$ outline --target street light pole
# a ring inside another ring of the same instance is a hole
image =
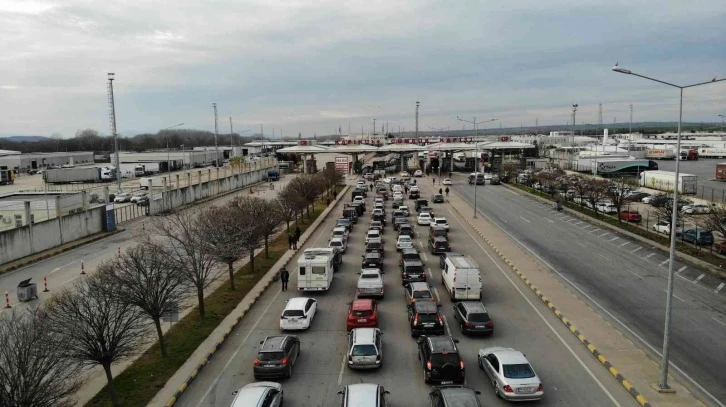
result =
[[[721,114],[717,115],[720,117],[721,117],[722,123],[722,132],[726,132],[726,127],[724,125],[724,117],[726,117],[725,115]]]
[[[167,160],[167,171],[169,179],[169,183],[171,183],[170,170],[171,166],[169,140],[169,136],[170,135],[166,134],[166,138]],[[162,131],[164,131],[184,125],[184,123],[180,123],[180,124],[175,125],[162,129]],[[183,153],[182,155],[182,160],[183,158]]]
[[[670,334],[672,322],[672,304],[674,285],[675,259],[675,251],[676,235],[673,229],[677,223],[678,195],[678,182],[680,171],[680,157],[683,91],[683,89],[709,84],[726,80],[726,78],[718,79],[714,77],[711,81],[682,86],[678,85],[635,73],[629,70],[620,67],[617,64],[611,69],[616,72],[639,77],[679,89],[679,116],[676,155],[675,178],[675,185],[673,194],[670,235],[669,262],[665,321],[661,369],[661,377],[658,385],[659,391],[669,391],[668,380],[669,356]]]
[[[480,158],[478,155],[478,139],[477,141],[478,133],[478,125],[481,124],[496,121],[499,119],[494,119],[483,121],[477,122],[476,117],[473,118],[473,121],[464,120],[457,116],[457,120],[464,122],[473,124],[474,130],[475,156],[475,161],[474,184],[474,208],[473,218],[477,218],[477,194],[476,190],[479,165]]]
[[[214,116],[215,140],[215,167],[219,169],[219,163],[218,158],[219,160],[218,151],[218,123],[217,104],[213,102]]]

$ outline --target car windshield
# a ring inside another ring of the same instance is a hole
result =
[[[379,278],[378,274],[374,273],[368,273],[366,274],[362,274],[361,277],[363,279],[377,279]]]
[[[409,236],[402,236],[398,238],[399,243],[407,243],[411,242],[411,240]]]
[[[454,365],[458,366],[460,361],[458,354],[450,352],[448,353],[436,353],[431,355],[431,360],[434,364],[438,365],[442,365],[448,363],[454,364]]]
[[[420,299],[428,299],[432,298],[430,291],[426,290],[422,290],[424,291],[414,291],[413,296],[413,298]]]
[[[420,257],[418,253],[416,252],[415,252],[404,253],[403,258],[406,260],[418,260]]]
[[[352,352],[352,356],[376,356],[377,354],[375,346],[371,344],[368,344],[364,345],[354,345]]]
[[[303,310],[287,309],[289,310],[284,310],[283,315],[285,317],[302,317],[305,315],[304,314]]]
[[[437,316],[436,314],[418,314],[419,322],[420,323],[435,323],[438,321]]]
[[[342,242],[340,241],[331,241],[330,244],[331,247],[342,247]]]
[[[508,378],[519,379],[531,378],[535,376],[535,374],[529,364],[513,364],[509,365],[503,365],[503,371],[504,377]]]
[[[353,316],[360,317],[367,317],[372,315],[373,314],[372,310],[354,310],[350,312]]]
[[[480,313],[472,313],[468,315],[468,318],[469,322],[489,322],[490,320],[488,314]]]
[[[260,352],[258,355],[257,359],[261,361],[273,361],[280,360],[284,358],[284,356],[283,352]]]
[[[408,273],[423,273],[423,267],[418,265],[414,265],[416,266],[410,266],[406,267],[405,271]]]

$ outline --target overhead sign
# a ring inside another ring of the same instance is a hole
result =
[[[338,171],[343,173],[344,174],[348,174],[349,168],[348,161],[348,157],[346,156],[338,156],[336,157],[335,158],[335,167]]]

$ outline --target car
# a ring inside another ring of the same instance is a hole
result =
[[[670,234],[670,222],[668,221],[660,221],[656,223],[652,226],[653,230],[659,233]],[[676,228],[680,227],[679,223]]]
[[[494,175],[491,173],[484,173],[484,179],[487,181],[489,181],[493,179]]]
[[[381,208],[374,208],[373,212],[372,210],[372,215],[380,215],[385,216],[385,211]]]
[[[401,255],[399,263],[399,267],[403,267],[403,262],[407,260],[417,260],[421,261],[421,257],[419,252],[417,248],[412,247],[410,248],[406,248],[402,249],[400,253]]]
[[[366,185],[365,181],[361,180],[358,180],[356,184],[359,187],[365,187]]]
[[[643,199],[652,195],[644,192],[632,191],[631,191],[624,196],[625,199],[632,202],[642,202]]]
[[[648,203],[654,207],[662,207],[666,205],[670,205],[671,201],[671,198],[665,195],[656,195],[650,199]]]
[[[408,224],[408,220],[406,218],[402,217],[396,217],[398,218],[394,218],[393,225],[393,229],[396,231],[398,231],[399,227],[404,224]]]
[[[432,218],[430,214],[425,212],[423,212],[418,215],[417,220],[418,225],[430,225]]]
[[[370,327],[378,327],[378,316],[377,303],[375,300],[366,298],[367,299],[356,299],[349,303],[349,308],[346,326],[348,332],[355,328]]]
[[[424,213],[428,213],[433,219],[434,215],[434,211],[433,208],[429,207],[423,207],[419,209],[419,214]]]
[[[230,407],[257,407],[262,406],[277,407],[281,407],[283,403],[283,392],[282,387],[279,383],[266,381],[249,383],[233,393],[235,396]]]
[[[500,185],[502,181],[501,182],[501,178],[497,175],[494,175],[490,181],[490,184],[493,185]]]
[[[282,331],[291,330],[304,330],[309,328],[316,313],[317,309],[317,302],[315,299],[306,297],[295,297],[287,300],[286,305],[281,315],[280,322],[280,328]]]
[[[431,302],[438,302],[427,282],[413,282],[405,285],[405,294],[408,304],[410,304],[418,301]]]
[[[417,199],[415,203],[415,210],[418,212],[420,212],[420,208],[429,206],[428,205],[428,201],[425,199]]]
[[[369,230],[377,230],[381,232],[383,231],[384,227],[383,223],[379,221],[372,221],[370,225],[369,226]]]
[[[689,205],[685,205],[682,209],[685,214],[707,214],[711,213],[711,207],[707,205],[701,204],[691,204]]]
[[[345,227],[348,231],[349,233],[351,230],[353,225],[350,219],[346,218],[341,218],[336,221],[336,223],[335,227]]]
[[[348,334],[348,345],[347,362],[349,367],[353,369],[372,369],[379,368],[383,365],[382,355],[383,357],[382,337],[383,333],[376,327],[370,328],[365,327],[352,329]]]
[[[714,248],[718,253],[723,255],[726,254],[726,241],[722,241],[714,244]]]
[[[454,312],[454,319],[459,321],[460,330],[462,334],[482,334],[493,335],[494,324],[486,308],[481,302],[475,301],[463,301],[457,303],[453,306]]]
[[[409,198],[412,199],[416,199],[420,197],[420,192],[417,188],[416,190],[412,189],[409,192]]]
[[[404,215],[404,212],[397,209],[396,209],[392,212],[391,216],[392,222],[395,221],[396,218],[404,218],[408,216],[409,215]]]
[[[356,289],[357,298],[366,297],[384,297],[384,285],[382,275],[382,270],[378,268],[364,268],[359,273],[359,277]]]
[[[371,252],[367,252],[362,255],[362,268],[376,268],[383,271],[383,258],[380,252],[373,251]]]
[[[429,249],[432,254],[439,254],[451,251],[451,247],[446,237],[430,237],[428,243]]]
[[[451,180],[452,179],[447,178],[442,181],[443,186],[444,185],[451,185],[453,184]]]
[[[484,371],[494,387],[494,391],[496,395],[506,400],[518,401],[539,400],[543,395],[543,385],[523,353],[510,348],[500,347],[480,348],[477,358],[479,366]]]
[[[344,227],[335,227],[331,233],[331,239],[335,238],[339,238],[347,241],[349,237],[349,233],[347,229]]]
[[[396,250],[400,252],[403,248],[408,248],[413,247],[413,242],[411,237],[407,235],[399,235],[397,239],[396,246]]]
[[[261,346],[253,363],[253,373],[255,380],[274,378],[291,378],[293,367],[298,359],[300,351],[300,341],[298,337],[294,335],[277,335],[275,336],[268,336],[265,340],[260,342]]]
[[[398,212],[401,212],[404,217],[408,217],[410,214],[409,209],[405,206],[399,206],[397,209]]]
[[[402,194],[403,190],[403,186],[399,184],[392,184],[390,189],[394,194],[395,197],[396,193]]]
[[[426,275],[423,262],[419,259],[412,259],[410,260],[402,260],[400,267],[401,271],[402,283],[404,286],[409,283],[416,282],[426,282]]]
[[[133,194],[130,199],[129,202],[134,203],[136,203],[141,199],[148,196],[148,193],[146,192],[137,192]]]
[[[448,239],[448,231],[442,227],[434,226],[432,225],[429,230],[429,238],[438,237],[443,237]]]
[[[114,199],[114,203],[123,203],[130,202],[131,198],[131,194],[127,193],[120,193],[115,195]]]
[[[683,241],[689,242],[694,244],[697,246],[709,246],[714,244],[714,238],[712,232],[707,230],[695,229],[688,229],[683,232],[682,237]]]
[[[372,214],[372,220],[375,221],[381,222],[381,223],[385,228],[386,224],[387,224],[385,215],[378,215],[374,214],[373,216]]]
[[[424,383],[436,382],[443,384],[464,383],[465,379],[465,365],[459,354],[457,346],[458,341],[449,336],[422,336],[418,338],[418,357],[422,364],[423,368]]]
[[[330,239],[329,246],[327,247],[336,248],[342,253],[345,253],[347,249],[347,242],[344,238],[337,237],[335,238]]]
[[[415,177],[423,177],[423,171],[419,169],[415,171],[413,175]]]
[[[380,230],[372,229],[373,230],[368,230],[368,231],[365,238],[365,242],[366,244],[372,239],[380,239],[381,237],[381,232]]]
[[[149,199],[148,195],[146,196],[144,196],[137,199],[136,204],[136,205],[141,206],[149,206]],[[105,202],[104,201],[103,198],[100,198],[98,202],[101,203]]]
[[[400,177],[404,179],[409,178],[410,178],[410,174],[406,171],[402,171],[399,175]]]
[[[449,225],[445,217],[434,217],[431,224],[432,227],[440,227],[444,229],[448,232],[449,230]]]
[[[602,213],[608,214],[617,213],[617,208],[613,203],[609,202],[599,202],[597,203],[596,204],[596,209]]]
[[[393,208],[397,208],[398,206],[403,205],[403,197],[402,195],[398,197],[394,197],[392,201],[392,206]]]
[[[651,204],[653,200],[659,199],[663,199],[667,198],[667,196],[663,194],[659,194],[655,195],[648,195],[641,198],[641,202],[647,204]]]
[[[444,203],[444,196],[441,194],[436,194],[432,196],[432,202],[435,203]]]
[[[445,335],[445,325],[442,316],[439,311],[440,306],[432,302],[419,301],[408,305],[408,316],[412,337],[417,337],[421,335]]]
[[[465,385],[443,385],[439,386],[433,386],[429,394],[430,404],[431,406],[440,407],[482,407],[477,397],[481,393]]]
[[[341,407],[383,407],[387,406],[387,395],[391,393],[383,388],[385,387],[376,384],[358,383],[356,384],[347,385],[343,390],[338,392],[342,397]]]
[[[415,232],[412,226],[408,224],[403,224],[399,225],[398,230],[399,236],[401,235],[405,235],[409,236],[412,238],[416,237],[415,236]]]
[[[384,244],[382,240],[380,239],[373,239],[366,245],[365,249],[365,253],[374,252],[378,252],[383,257],[385,256],[384,249]]]
[[[638,223],[642,221],[642,217],[637,210],[625,210],[621,211],[619,215],[619,219],[625,221],[634,223]]]

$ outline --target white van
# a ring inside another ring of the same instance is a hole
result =
[[[456,253],[446,253],[442,258],[440,264],[442,268],[443,285],[450,294],[452,301],[461,300],[481,300],[481,294],[482,282],[479,267],[474,260],[468,256]]]
[[[327,248],[321,249],[311,248],[305,250],[298,260],[297,270],[298,289],[302,291],[327,291],[332,283],[334,270],[334,254]]]

